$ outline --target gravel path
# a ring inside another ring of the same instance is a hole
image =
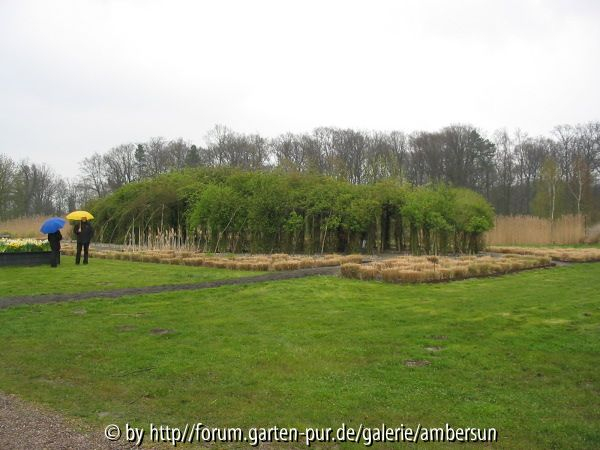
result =
[[[122,442],[112,443],[105,438],[102,431],[94,432],[84,432],[74,431],[74,427],[58,414],[43,409],[25,402],[14,396],[0,393],[0,449],[23,450],[44,449],[51,450],[80,449],[93,450],[126,449],[134,448]]]
[[[340,272],[339,266],[292,270],[292,271],[271,272],[260,275],[238,278],[213,281],[198,283],[154,286],[135,288],[126,288],[104,291],[96,291],[68,294],[53,294],[29,296],[24,296],[0,298],[0,309],[18,305],[73,301],[95,298],[116,298],[129,295],[138,295],[176,291],[196,290],[229,285],[239,285],[271,281],[299,278],[318,275],[334,275]]]

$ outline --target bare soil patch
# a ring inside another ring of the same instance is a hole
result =
[[[431,362],[426,360],[405,360],[404,363],[407,367],[419,367],[426,366],[431,364]]]
[[[174,334],[176,330],[172,330],[160,328],[155,328],[151,330],[150,329],[150,333],[154,335],[161,335]]]
[[[443,347],[439,346],[427,346],[429,347],[425,347],[425,349],[431,352],[438,352],[443,350]]]
[[[435,335],[430,337],[432,338],[430,339],[439,340],[447,340],[448,338],[448,336],[442,335]]]

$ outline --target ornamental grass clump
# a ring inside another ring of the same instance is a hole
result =
[[[467,272],[469,277],[475,277],[480,275],[481,274],[479,265],[472,264],[467,267]]]
[[[403,271],[399,271],[399,280],[411,283],[418,283],[424,281],[425,277],[423,272],[418,270],[407,270]]]
[[[101,258],[140,262],[145,262],[171,264],[178,264],[192,266],[200,266],[233,270],[266,271],[282,271],[309,268],[337,266],[346,263],[358,263],[363,261],[363,255],[347,255],[329,254],[321,256],[299,255],[291,255],[280,253],[268,255],[224,254],[218,255],[189,250],[177,251],[166,249],[154,250],[137,247],[127,247],[122,250],[111,250],[100,247],[90,249],[90,256]],[[75,247],[67,242],[63,247],[63,255],[75,255]]]
[[[500,246],[494,246],[487,249],[491,252],[507,254],[531,255],[533,256],[548,257],[555,261],[570,262],[587,262],[600,261],[600,249],[596,248],[560,248],[538,247],[512,247],[508,246],[504,247]]]
[[[468,276],[468,268],[466,267],[457,266],[452,269],[450,269],[452,274],[452,278],[456,279],[460,279],[465,278]]]
[[[452,269],[448,269],[447,267],[442,267],[434,271],[432,281],[439,280],[443,281],[448,280],[450,280],[454,277]]]
[[[360,264],[352,263],[348,263],[341,266],[341,270],[342,276],[346,277],[347,278],[352,278],[359,279]]]
[[[378,276],[378,271],[373,267],[361,266],[359,270],[359,276],[361,280],[373,280],[377,278]]]
[[[414,283],[444,281],[466,279],[464,278],[503,274],[535,267],[544,267],[550,265],[549,257],[537,257],[512,255],[508,257],[493,257],[489,256],[471,257],[456,257],[430,256],[424,257],[406,256],[376,261],[364,265],[354,264],[342,264],[341,273],[343,277],[352,278],[381,280],[385,282]]]
[[[340,262],[343,263],[362,263],[363,259],[363,256],[359,255],[347,255],[345,256],[341,256],[340,258]]]

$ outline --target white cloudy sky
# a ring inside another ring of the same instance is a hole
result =
[[[0,0],[0,152],[16,158],[47,163],[62,175],[76,175],[79,160],[97,151],[103,152],[120,143],[143,141],[153,136],[180,137],[201,145],[206,131],[219,122],[239,131],[273,136],[286,131],[309,131],[317,125],[387,130],[435,130],[451,123],[467,122],[489,132],[502,127],[520,127],[532,134],[547,134],[555,124],[599,120],[600,2],[595,0],[383,0],[221,1],[149,0]]]

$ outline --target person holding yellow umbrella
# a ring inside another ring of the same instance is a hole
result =
[[[74,231],[77,236],[77,241],[76,264],[79,265],[81,258],[81,254],[82,248],[84,253],[83,260],[84,265],[88,264],[88,255],[90,242],[94,234],[94,230],[89,220],[93,219],[93,215],[86,211],[75,211],[65,216],[69,220],[75,220],[79,221],[79,224],[75,226]]]

